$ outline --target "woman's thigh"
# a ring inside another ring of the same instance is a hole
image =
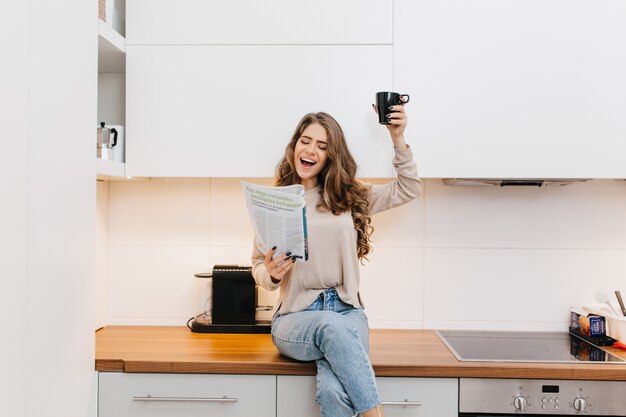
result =
[[[303,311],[301,312],[291,313],[277,317],[273,320],[271,330],[273,342],[281,354],[298,360],[309,361],[320,359],[324,355],[315,344],[315,334],[318,328],[319,316],[329,312],[319,311]]]
[[[340,312],[344,317],[348,319],[354,327],[359,337],[359,339],[366,352],[369,352],[369,330],[368,319],[366,315],[362,309],[355,308],[348,310]]]
[[[354,311],[344,311],[340,313],[332,311],[305,311],[287,314],[274,319],[272,326],[272,338],[275,345],[282,354],[297,360],[310,361],[322,358],[324,354],[320,349],[320,343],[326,332],[337,332],[344,337],[344,333],[356,331],[360,342],[366,351],[368,350],[368,332],[367,319],[362,310],[354,309]]]

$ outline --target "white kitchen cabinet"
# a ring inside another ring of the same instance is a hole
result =
[[[389,417],[426,417],[430,416],[445,417],[458,417],[458,378],[411,378],[389,377],[379,377],[377,381],[381,400],[385,406],[385,414]]]
[[[396,0],[394,4],[394,90],[411,94],[412,133],[416,140],[414,147],[421,177],[450,177],[569,178],[625,178],[626,172],[623,156],[626,149],[626,56],[626,2],[619,0],[588,1],[584,0]]]
[[[320,0],[312,2],[285,0],[234,0],[226,1],[188,0],[183,2],[172,0],[133,0],[128,2],[126,11],[128,44],[139,45],[257,44],[392,44],[392,0]]]
[[[161,416],[202,417],[216,415],[222,417],[246,417],[254,415],[260,417],[274,417],[276,413],[275,397],[276,393],[276,375],[217,375],[195,374],[138,374],[110,372],[100,372],[99,377],[99,417],[157,417]]]
[[[377,380],[380,396],[385,408],[385,415],[389,417],[419,417],[423,416],[454,417],[458,416],[458,378],[414,378],[380,377]],[[306,417],[319,417],[319,406],[315,403],[316,385],[316,378],[312,376],[279,376],[277,382],[277,417],[289,417],[293,416]]]
[[[360,166],[358,175],[368,177],[390,177],[393,171],[391,163],[393,147],[386,128],[377,124],[377,117],[371,107],[376,91],[388,89],[391,84],[392,46],[359,46],[309,46],[266,45],[262,46],[127,46],[127,128],[126,175],[152,177],[271,177],[300,118],[308,112],[325,111],[334,116],[342,126],[352,152]]]
[[[320,417],[320,412],[319,407],[315,400],[317,390],[316,385],[316,376],[291,376],[277,375],[277,417],[290,417],[294,416],[303,417]]]

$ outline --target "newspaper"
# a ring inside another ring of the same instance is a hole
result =
[[[264,253],[276,245],[275,256],[289,252],[296,257],[296,262],[306,262],[308,256],[305,191],[302,185],[281,186],[281,187],[264,186],[252,183],[242,182],[243,189],[250,218],[257,241],[261,244]]]

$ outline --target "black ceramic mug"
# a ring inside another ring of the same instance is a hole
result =
[[[408,103],[410,98],[409,94],[401,94],[394,92],[376,92],[376,104],[378,109],[379,123],[385,125],[389,125],[388,116],[392,112],[388,107],[400,104]]]

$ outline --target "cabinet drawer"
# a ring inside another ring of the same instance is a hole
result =
[[[126,38],[128,44],[143,45],[258,44],[392,44],[392,0],[319,0],[312,2],[285,0],[231,0],[223,2],[202,0],[134,0],[127,3]]]
[[[155,374],[99,373],[99,417],[154,417],[169,416],[188,417],[216,415],[223,417],[255,416],[268,417],[275,416],[276,377],[272,375],[223,375]]]
[[[425,417],[429,416],[448,417],[456,417],[458,413],[458,379],[450,378],[409,378],[379,377],[377,380],[380,396],[385,408],[385,415],[389,417]],[[293,416],[306,417],[319,417],[319,408],[315,402],[316,384],[316,378],[306,376],[278,376],[277,385],[277,417],[289,417]]]

